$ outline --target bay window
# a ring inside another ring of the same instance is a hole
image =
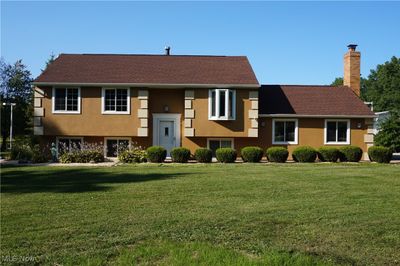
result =
[[[236,113],[236,94],[235,90],[225,89],[213,89],[209,91],[209,120],[234,120]]]
[[[327,144],[350,144],[350,120],[325,120],[324,137],[324,143]]]

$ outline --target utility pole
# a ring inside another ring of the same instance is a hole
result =
[[[3,106],[5,106],[9,105],[11,109],[10,120],[10,151],[12,147],[12,143],[13,129],[13,107],[16,106],[16,103],[3,103]],[[5,141],[4,139],[3,141]]]

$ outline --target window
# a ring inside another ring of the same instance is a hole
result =
[[[233,139],[208,139],[208,148],[212,150],[213,156],[214,158],[216,155],[216,150],[219,148],[233,148]]]
[[[213,89],[209,91],[209,120],[235,120],[236,99],[235,90],[223,89]]]
[[[67,152],[71,152],[75,150],[79,150],[81,149],[82,141],[83,143],[82,138],[70,138],[60,137],[62,138],[57,138],[57,150],[58,154],[62,154]]]
[[[273,121],[272,132],[272,143],[275,144],[298,144],[298,120],[296,119],[274,119]]]
[[[103,88],[102,91],[102,113],[105,114],[116,114],[114,113],[123,114],[129,114],[130,112],[130,89],[124,88]]]
[[[53,113],[80,113],[80,88],[53,88],[53,95],[52,99]]]
[[[327,144],[350,144],[350,120],[325,120],[325,139],[324,143]]]
[[[120,152],[125,150],[129,149],[130,145],[130,140],[128,139],[106,139],[106,157],[117,157]]]

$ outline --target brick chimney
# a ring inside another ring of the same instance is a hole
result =
[[[343,84],[346,86],[350,87],[357,96],[360,96],[360,52],[355,50],[357,46],[356,44],[351,44],[346,47],[348,47],[348,51],[344,56],[344,75]]]

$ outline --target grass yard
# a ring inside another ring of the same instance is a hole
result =
[[[103,168],[78,167],[1,167],[1,264],[18,263],[24,260],[34,260],[37,264],[90,265],[114,264],[175,265],[199,264],[204,265],[232,264],[241,265],[316,265],[355,264],[394,265],[400,263],[400,165],[354,164],[242,164],[138,165]]]

